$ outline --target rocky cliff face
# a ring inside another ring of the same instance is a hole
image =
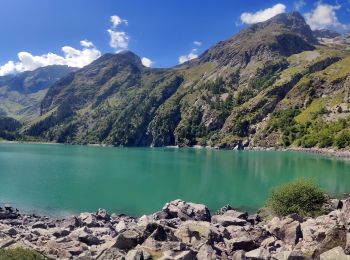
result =
[[[0,248],[28,247],[37,251],[46,257],[57,259],[186,259],[202,260],[213,259],[274,259],[278,260],[289,259],[350,259],[350,245],[349,220],[350,214],[350,199],[344,200],[330,200],[325,206],[330,213],[314,218],[303,218],[295,214],[283,218],[275,217],[263,218],[260,214],[251,215],[237,210],[227,205],[214,214],[210,213],[207,207],[203,205],[176,200],[165,205],[162,210],[151,215],[135,218],[123,215],[109,214],[104,210],[100,209],[95,213],[81,213],[80,215],[57,219],[32,215],[23,214],[10,207],[0,208]]]
[[[105,55],[88,66],[63,78],[51,87],[41,104],[41,115],[34,123],[28,124],[21,130],[22,135],[50,141],[74,143],[96,143],[132,146],[196,145],[226,147],[231,148],[249,145],[270,146],[287,146],[291,145],[318,146],[321,141],[315,137],[310,126],[316,126],[316,122],[330,124],[334,121],[343,126],[330,130],[332,138],[326,146],[348,146],[350,142],[347,132],[350,124],[348,118],[348,98],[340,99],[341,95],[347,96],[349,68],[348,63],[350,55],[346,45],[320,44],[300,14],[296,13],[279,15],[265,22],[248,27],[230,39],[220,42],[202,54],[199,58],[169,69],[155,69],[143,67],[138,56],[130,52]],[[298,131],[289,128],[298,123]],[[322,103],[316,110],[323,113],[313,111],[316,105]],[[340,114],[332,113],[338,109]]]

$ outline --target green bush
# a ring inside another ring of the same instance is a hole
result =
[[[322,213],[322,206],[326,201],[326,197],[324,193],[319,186],[317,186],[313,181],[307,180],[302,179],[300,180],[294,181],[281,186],[277,187],[272,190],[268,200],[268,206],[276,215],[281,216],[285,216],[294,213],[296,213],[302,216],[315,216]]]
[[[0,249],[0,260],[42,260],[47,259],[35,251],[33,250],[21,248],[13,248],[9,249]]]
[[[338,148],[340,149],[343,148],[347,148],[345,147],[350,146],[350,131],[343,130],[340,134],[339,133],[336,137],[335,143]]]

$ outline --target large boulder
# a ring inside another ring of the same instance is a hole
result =
[[[345,253],[342,247],[339,246],[325,252],[320,255],[320,260],[350,260],[350,256],[345,254]]]
[[[213,260],[217,259],[216,253],[213,248],[213,247],[207,244],[203,244],[205,245],[201,246],[199,250],[198,249],[197,258],[199,260]]]
[[[81,227],[83,223],[82,222],[80,219],[75,216],[71,216],[64,219],[60,222],[59,226],[64,229],[69,229],[71,231],[75,229],[76,228]]]
[[[258,243],[255,240],[248,236],[239,236],[241,237],[236,237],[231,239],[227,241],[225,241],[225,245],[226,244],[230,247],[231,251],[235,251],[239,250],[250,251],[255,249],[259,247]]]
[[[270,221],[268,222],[267,227],[268,231],[279,239],[283,241],[288,244],[293,245],[297,244],[300,238],[302,238],[301,226],[299,221],[297,221],[290,217],[287,217],[283,219],[277,218],[279,217],[275,217]]]
[[[104,209],[98,209],[98,211],[96,213],[96,218],[99,220],[109,221],[111,217],[110,216],[106,210]]]
[[[217,229],[211,226],[209,222],[201,221],[190,221],[185,222],[181,224],[175,232],[175,236],[182,242],[190,245],[196,248],[204,243],[208,244],[212,244],[216,242],[222,241],[222,238]]]
[[[128,230],[118,235],[116,239],[114,246],[115,247],[121,250],[127,251],[133,248],[140,243],[141,243],[141,235],[137,232],[132,230]]]
[[[301,228],[303,236],[303,240],[298,243],[297,247],[299,248],[306,254],[313,258],[317,258],[320,254],[333,248],[337,246],[345,247],[346,243],[346,237],[347,231],[342,222],[338,217],[339,215],[339,211],[334,211],[327,215],[320,216],[314,219],[310,218],[301,224]]]
[[[102,243],[103,241],[98,238],[98,237],[91,234],[83,234],[78,237],[78,238],[80,242],[84,243],[89,246],[96,245],[98,245]]]
[[[305,260],[307,259],[301,251],[282,251],[271,255],[271,259],[276,260]]]
[[[176,200],[169,203],[168,203],[163,207],[162,211],[166,213],[168,218],[179,218],[182,220],[189,220],[206,221],[210,221],[211,217],[209,210],[205,205],[192,203],[183,201],[181,200]]]
[[[214,215],[212,218],[212,222],[213,224],[217,224],[221,225],[225,227],[233,225],[242,226],[246,225],[247,223],[247,221],[243,219],[236,217],[232,216],[228,216],[224,214],[225,215]]]
[[[245,254],[245,258],[251,260],[266,260],[270,259],[271,256],[268,250],[264,248],[258,248],[256,249],[255,249],[246,253]]]
[[[94,214],[85,212],[79,215],[79,220],[81,221],[82,225],[89,227],[99,227],[100,225],[97,220],[96,216]]]

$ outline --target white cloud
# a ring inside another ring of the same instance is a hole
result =
[[[113,15],[110,20],[112,24],[112,27],[106,31],[108,32],[110,37],[110,41],[109,43],[110,47],[114,48],[116,52],[117,52],[128,49],[129,42],[130,38],[128,34],[126,32],[122,31],[116,31],[115,28],[122,24],[128,25],[128,21],[122,19],[118,16],[117,15]]]
[[[110,17],[110,20],[112,24],[112,27],[115,28],[120,25],[124,23],[126,25],[128,25],[128,21],[124,19],[122,19],[118,16],[116,15],[114,15]]]
[[[315,7],[311,12],[303,14],[306,20],[306,21],[310,26],[312,30],[321,29],[329,29],[336,30],[345,31],[349,29],[349,25],[340,23],[337,17],[336,12],[336,11],[340,9],[342,7],[339,5],[331,5],[323,3],[321,1],[317,2]]]
[[[143,65],[146,67],[151,67],[153,63],[153,61],[151,59],[144,57],[141,59]]]
[[[80,44],[84,47],[88,48],[93,47],[93,43],[90,41],[86,40],[82,40],[81,42],[80,40]]]
[[[298,0],[296,1],[295,1],[293,5],[294,5],[294,9],[297,11],[298,11],[303,8],[306,4],[307,3],[303,0]]]
[[[273,6],[273,7],[258,11],[259,12],[253,13],[245,12],[241,14],[240,18],[242,22],[242,23],[249,24],[253,24],[265,21],[277,15],[285,12],[286,10],[286,6],[283,4],[279,3]]]
[[[201,46],[202,44],[202,42],[198,41],[194,41],[193,44],[197,46]]]
[[[180,56],[178,62],[179,60],[179,64],[181,64],[193,59],[194,59],[198,57],[198,50],[194,48],[195,49],[192,49],[190,53],[186,55],[182,55]]]
[[[126,32],[120,31],[115,31],[111,29],[109,29],[107,30],[110,36],[110,43],[109,43],[111,47],[116,49],[116,51],[119,51],[124,50],[128,48],[129,40],[130,39]]]
[[[7,63],[2,66],[0,66],[0,76],[4,76],[4,75],[16,73],[17,70],[21,68],[20,67],[16,67],[18,66],[12,61],[8,61]]]
[[[18,55],[19,62],[10,61],[0,67],[0,77],[8,74],[34,70],[41,67],[52,65],[66,65],[72,67],[77,67],[81,68],[89,64],[93,61],[101,56],[101,52],[92,44],[94,43],[84,40],[80,42],[82,49],[76,49],[72,47],[67,46],[62,47],[63,56],[53,53],[49,53],[38,56],[33,55],[28,52],[19,52]]]

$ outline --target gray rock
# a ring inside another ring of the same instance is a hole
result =
[[[182,220],[191,220],[206,221],[210,221],[211,218],[210,213],[208,209],[205,205],[192,203],[185,202],[181,200],[175,200],[165,205],[162,210],[166,213],[168,214],[168,218],[179,218]]]
[[[203,244],[205,245],[201,246],[197,254],[197,259],[200,260],[213,260],[217,259],[216,253],[215,252],[212,246],[211,246],[207,244]]]
[[[96,218],[99,220],[103,220],[108,221],[110,220],[110,216],[105,209],[98,209],[98,211],[96,213]]]
[[[267,224],[269,232],[274,235],[281,240],[288,244],[293,245],[297,244],[299,240],[302,236],[301,227],[299,222],[292,219],[292,218],[288,217],[284,219],[280,219],[277,217],[275,217]]]
[[[133,248],[138,244],[140,243],[141,239],[141,238],[140,234],[136,232],[131,230],[128,230],[118,235],[115,242],[114,247],[118,248],[119,249],[128,251],[129,250]]]
[[[213,244],[214,240],[217,242],[223,240],[216,228],[212,227],[209,222],[201,221],[190,221],[185,222],[181,224],[175,232],[175,236],[182,242],[191,245],[195,248],[205,243],[209,244]]]
[[[100,225],[97,221],[96,216],[94,214],[90,213],[81,213],[79,216],[80,222],[81,220],[82,225],[84,225],[88,227],[99,227]]]
[[[277,260],[306,260],[306,258],[302,252],[300,251],[284,251],[275,254],[271,256],[272,259]]]
[[[181,260],[197,260],[196,254],[191,250],[187,250],[185,251],[178,252],[172,251],[167,251],[163,253],[163,257],[159,258],[166,260],[164,259]]]
[[[320,260],[349,260],[350,258],[350,256],[345,254],[345,253],[342,247],[339,246],[325,252],[320,255]]]
[[[97,257],[98,260],[125,260],[125,254],[118,249],[114,247],[111,247],[104,251],[99,255]]]
[[[67,248],[67,251],[73,256],[78,256],[84,252],[84,248],[80,246],[72,246],[74,247]]]
[[[0,249],[3,248],[5,248],[15,243],[15,240],[10,237],[0,233]]]
[[[73,216],[63,220],[60,224],[60,227],[64,229],[69,229],[71,231],[76,228],[82,226],[82,222],[77,217]]]
[[[237,218],[247,220],[248,216],[248,213],[246,212],[242,212],[235,210],[228,210],[222,215],[225,216],[233,217]]]
[[[212,223],[217,224],[219,224],[225,227],[232,225],[243,226],[247,224],[247,221],[243,219],[231,216],[226,216],[225,214],[223,215],[214,215],[212,218]]]
[[[11,228],[5,231],[2,231],[12,237],[15,237],[18,233],[18,232],[15,228]]]
[[[259,223],[260,221],[261,223],[261,218],[259,214],[252,214],[254,215],[249,215],[247,219],[247,221],[253,225],[255,225]]]
[[[144,260],[143,251],[139,249],[133,249],[132,251],[131,249],[125,257],[125,260]]]
[[[14,207],[6,206],[3,208],[0,207],[0,220],[5,219],[16,219],[21,215],[18,212],[18,210],[13,208]]]
[[[303,238],[298,244],[298,246],[301,250],[316,259],[321,253],[326,251],[332,248],[332,246],[341,245],[339,246],[345,247],[347,230],[345,228],[340,219],[341,215],[340,211],[335,211],[327,215],[320,216],[315,219],[310,218],[301,224]],[[334,217],[338,214],[332,215],[337,212],[338,212],[340,216]]]
[[[57,238],[59,238],[67,236],[72,232],[68,229],[65,229],[57,228],[53,230],[52,235],[56,237]]]
[[[226,245],[227,243],[233,251],[242,250],[246,251],[250,251],[255,249],[259,247],[257,243],[252,239],[248,237],[244,236],[246,237],[237,237],[232,239],[228,241],[226,241]]]
[[[234,210],[234,208],[230,205],[226,204],[228,205],[226,205],[218,210],[215,214],[216,215],[222,215],[229,210]]]
[[[271,256],[267,249],[263,248],[257,248],[257,249],[250,251],[245,254],[245,258],[247,259],[256,260],[263,260],[270,259]]]
[[[31,228],[35,229],[39,228],[40,229],[47,229],[48,227],[46,223],[42,222],[37,222],[31,226],[33,227]]]
[[[350,254],[350,233],[347,233],[346,235],[346,239],[345,252],[346,254]]]
[[[115,230],[119,233],[126,230],[127,228],[127,226],[124,220],[119,221],[115,226],[114,225]]]
[[[245,259],[245,251],[243,250],[237,250],[239,251],[235,251],[232,256],[232,260],[240,260]]]
[[[276,238],[274,237],[269,237],[265,239],[261,242],[261,246],[266,248],[274,245],[276,241]]]
[[[80,242],[87,244],[88,246],[97,245],[102,244],[100,243],[104,242],[97,237],[93,235],[89,234],[83,234],[85,235],[80,235],[78,238]]]

